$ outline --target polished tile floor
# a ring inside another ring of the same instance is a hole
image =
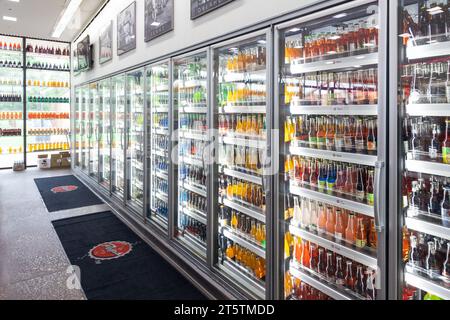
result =
[[[70,264],[51,222],[63,218],[108,210],[107,206],[103,205],[52,213],[48,213],[37,188],[34,182],[35,178],[49,177],[70,174],[70,170],[62,170],[42,171],[38,169],[30,169],[25,172],[15,173],[9,170],[0,172],[0,300],[10,299],[29,300],[75,300],[86,299],[83,291],[79,289],[71,289],[72,286],[68,285],[71,276],[68,272]]]

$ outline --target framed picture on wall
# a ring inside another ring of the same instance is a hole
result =
[[[117,49],[118,55],[121,55],[132,50],[136,48],[136,2],[134,2],[131,4],[118,15],[117,20]]]
[[[113,21],[111,21],[109,26],[100,34],[99,41],[99,60],[100,64],[102,64],[112,60],[113,52],[113,40],[112,42],[113,36]]]
[[[145,41],[147,42],[152,40],[173,30],[174,28],[174,0],[145,0]]]
[[[197,19],[198,18],[223,6],[229,3],[235,1],[233,0],[191,0],[191,20]]]

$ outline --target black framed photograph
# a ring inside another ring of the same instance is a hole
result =
[[[174,0],[145,0],[145,41],[147,42],[152,40],[173,30],[174,28]]]
[[[109,26],[100,34],[99,41],[99,60],[100,64],[102,64],[112,60],[113,54],[113,40],[112,42],[113,36],[113,21],[111,21]]]
[[[191,0],[191,20],[197,19],[198,18],[219,8],[229,3],[235,1],[233,0]]]
[[[118,55],[121,55],[132,50],[136,49],[136,2],[134,2],[131,4],[118,15],[117,20],[117,49]]]

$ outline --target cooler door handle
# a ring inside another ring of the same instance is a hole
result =
[[[375,190],[374,213],[376,230],[380,233],[383,232],[385,226],[383,217],[381,216],[381,212],[380,208],[381,206],[380,202],[381,196],[381,179],[384,167],[385,167],[385,163],[381,161],[377,161],[375,165],[375,173],[376,177],[375,184]]]

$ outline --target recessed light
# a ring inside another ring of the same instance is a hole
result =
[[[21,1],[19,0],[9,0],[7,1],[19,3]]]
[[[156,26],[154,27],[160,26],[161,23],[156,21],[154,21],[151,25],[152,26]]]
[[[289,30],[287,31],[289,32],[297,32],[301,30],[300,28],[293,28]]]
[[[347,13],[342,13],[340,14],[336,14],[338,15],[333,16],[333,18],[338,19],[343,18],[347,16]]]
[[[17,18],[16,17],[4,16],[3,15],[3,20],[15,22],[17,21]]]
[[[52,38],[57,38],[61,37],[62,34],[68,25],[72,20],[80,5],[83,0],[70,0],[63,13],[59,18],[57,23],[52,33]]]

